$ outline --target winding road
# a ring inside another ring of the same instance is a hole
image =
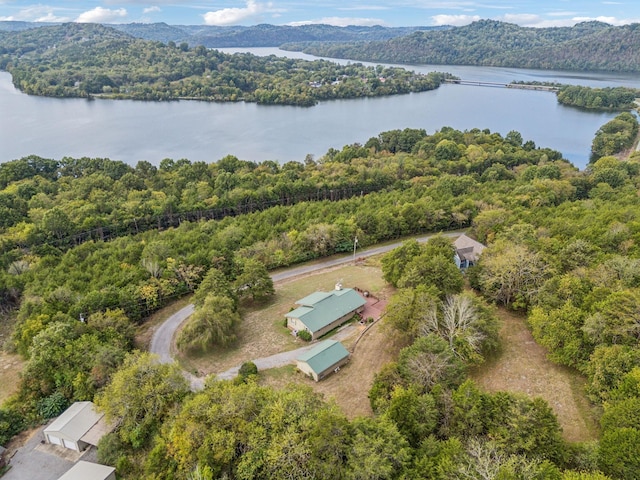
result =
[[[179,327],[194,311],[194,304],[189,304],[169,317],[154,332],[150,346],[150,352],[158,355],[160,363],[170,363],[175,361],[170,353],[175,333]],[[333,267],[346,264],[354,261],[353,254],[312,263],[272,273],[271,277],[274,283],[279,282]],[[315,345],[309,345],[302,348],[252,360],[259,370],[283,366],[293,363],[301,353],[311,348]],[[401,245],[403,240],[382,246],[369,248],[357,252],[357,258],[363,258],[385,253]],[[184,370],[184,375],[190,382],[193,390],[198,390],[204,388],[204,378],[198,377]],[[216,375],[217,379],[230,379],[236,376],[240,367],[238,366]],[[458,237],[463,231],[444,232],[443,235],[449,237]],[[416,238],[418,242],[424,243],[430,239],[433,235]],[[343,337],[348,336],[348,331],[337,333]],[[332,338],[341,339],[337,336]]]

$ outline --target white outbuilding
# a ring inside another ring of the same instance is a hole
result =
[[[80,460],[72,468],[59,478],[59,480],[116,480],[115,469],[116,468],[108,466]]]
[[[80,452],[84,450],[90,445],[96,445],[100,438],[106,433],[111,430],[104,422],[104,414],[96,412],[94,403],[87,401],[82,402],[77,402],[73,404],[48,426],[44,430],[45,442],[57,445]]]

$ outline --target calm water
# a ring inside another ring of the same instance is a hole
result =
[[[510,129],[521,132],[525,140],[533,140],[537,145],[555,148],[580,168],[586,164],[593,134],[615,114],[590,113],[558,105],[554,93],[455,85],[444,85],[435,91],[382,98],[329,101],[310,108],[283,106],[262,106],[246,103],[212,103],[193,101],[155,102],[41,98],[25,95],[13,88],[9,73],[0,72],[0,163],[31,154],[57,159],[67,156],[107,157],[133,164],[142,159],[157,165],[163,158],[213,162],[231,153],[244,160],[302,161],[308,153],[320,157],[331,147],[339,149],[354,142],[363,143],[384,130],[423,127],[430,134],[446,125],[458,129],[487,128],[505,135]],[[603,87],[625,85],[640,88],[640,81],[637,77],[614,74],[582,74],[499,68],[469,67],[421,66],[411,68],[417,71],[448,71],[464,79],[506,82],[521,80],[555,81]],[[303,58],[314,58],[306,55],[270,49],[249,49],[253,53],[263,55],[274,53]]]

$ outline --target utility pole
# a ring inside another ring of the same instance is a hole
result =
[[[358,242],[357,235],[354,239],[354,243],[353,258],[354,265],[355,265],[356,259],[356,249]]]

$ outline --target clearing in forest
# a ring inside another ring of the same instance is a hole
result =
[[[352,419],[358,416],[368,416],[373,414],[369,401],[368,394],[371,388],[375,374],[386,364],[396,359],[401,347],[381,322],[377,322],[367,330],[359,341],[349,363],[342,367],[339,372],[331,375],[319,382],[316,382],[299,371],[293,365],[276,369],[260,372],[260,383],[279,388],[291,383],[303,384],[309,386],[316,392],[322,394],[327,401],[334,401],[348,418]],[[350,347],[355,339],[345,342],[345,346]]]
[[[563,436],[566,440],[574,442],[583,442],[597,439],[599,433],[592,406],[584,394],[585,380],[573,370],[553,363],[546,358],[546,350],[535,342],[527,326],[524,318],[504,309],[499,309],[497,313],[502,324],[500,334],[502,349],[500,355],[481,366],[470,376],[481,387],[489,392],[504,391],[524,393],[530,397],[540,397],[547,401],[555,413],[563,430]]]
[[[368,260],[360,264],[335,267],[284,281],[275,284],[276,295],[266,304],[259,304],[241,308],[242,320],[236,331],[237,340],[230,348],[216,349],[203,354],[196,353],[187,355],[174,351],[174,356],[186,370],[200,375],[223,372],[246,361],[268,356],[306,346],[308,343],[294,337],[284,325],[285,315],[295,305],[295,301],[304,297],[317,290],[328,291],[332,290],[337,282],[341,282],[345,287],[358,287],[377,295],[386,287],[379,266],[370,264],[375,260]]]
[[[0,388],[0,404],[18,390],[20,381],[20,374],[24,366],[24,361],[18,354],[11,354],[4,351],[0,350],[0,384],[3,388]]]

